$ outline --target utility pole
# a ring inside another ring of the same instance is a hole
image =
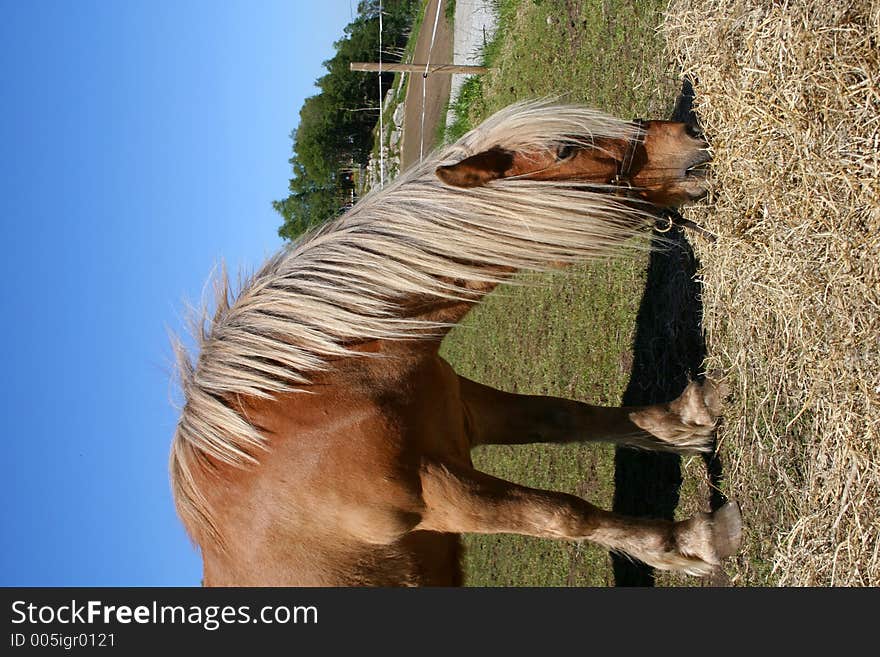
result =
[[[425,74],[426,68],[426,64],[381,63],[365,62],[350,62],[350,70],[354,72],[397,72],[420,73]],[[460,74],[482,74],[487,73],[489,69],[483,66],[458,65],[450,64],[429,64],[427,67],[427,73]]]

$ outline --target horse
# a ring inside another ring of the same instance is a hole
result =
[[[740,547],[741,516],[736,503],[680,521],[627,517],[607,512],[574,495],[525,487],[476,470],[469,454],[476,445],[605,441],[629,447],[686,454],[711,451],[723,395],[711,381],[690,382],[677,400],[643,407],[599,407],[568,399],[508,393],[459,376],[437,352],[444,335],[487,294],[521,270],[545,270],[607,254],[650,226],[656,208],[675,207],[706,194],[707,143],[689,125],[667,121],[626,121],[580,106],[533,100],[504,108],[468,134],[417,164],[381,190],[371,191],[341,216],[284,248],[234,291],[225,272],[217,276],[215,308],[195,318],[196,355],[176,341],[183,404],[170,451],[170,478],[177,511],[188,533],[201,550],[204,586],[371,586],[462,585],[461,533],[507,533],[595,543],[655,567],[700,576],[712,573]]]

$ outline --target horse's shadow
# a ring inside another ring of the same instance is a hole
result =
[[[637,317],[637,327],[633,350],[634,361],[630,381],[623,398],[623,405],[645,405],[674,399],[684,388],[688,380],[698,378],[706,355],[706,346],[701,329],[702,309],[700,283],[694,278],[698,263],[682,229],[676,226],[662,237],[655,233],[648,269],[646,286]],[[626,515],[672,519],[679,500],[679,491],[682,482],[680,456],[618,448],[615,457],[615,480],[614,511]],[[614,583],[619,586],[654,586],[654,572],[650,567],[613,554]],[[686,79],[672,115],[672,119],[697,124],[692,108],[693,88]],[[706,457],[712,492],[711,509],[716,509],[726,501],[716,486],[721,477],[721,463],[717,457]]]

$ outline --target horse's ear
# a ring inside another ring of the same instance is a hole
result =
[[[483,185],[492,180],[504,177],[505,173],[513,166],[514,155],[512,152],[499,148],[491,149],[469,157],[453,165],[441,166],[436,169],[436,175],[446,184],[458,187],[473,187]]]

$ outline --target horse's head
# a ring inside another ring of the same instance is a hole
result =
[[[662,207],[674,207],[703,196],[706,192],[705,170],[701,166],[710,160],[706,142],[696,130],[688,124],[668,121],[641,121],[638,135],[632,139],[600,138],[587,142],[582,139],[563,141],[543,149],[513,151],[496,147],[469,157],[455,164],[438,167],[436,174],[447,184],[459,187],[476,187],[501,178],[517,178],[531,180],[560,181],[613,187],[626,190],[628,194]]]

